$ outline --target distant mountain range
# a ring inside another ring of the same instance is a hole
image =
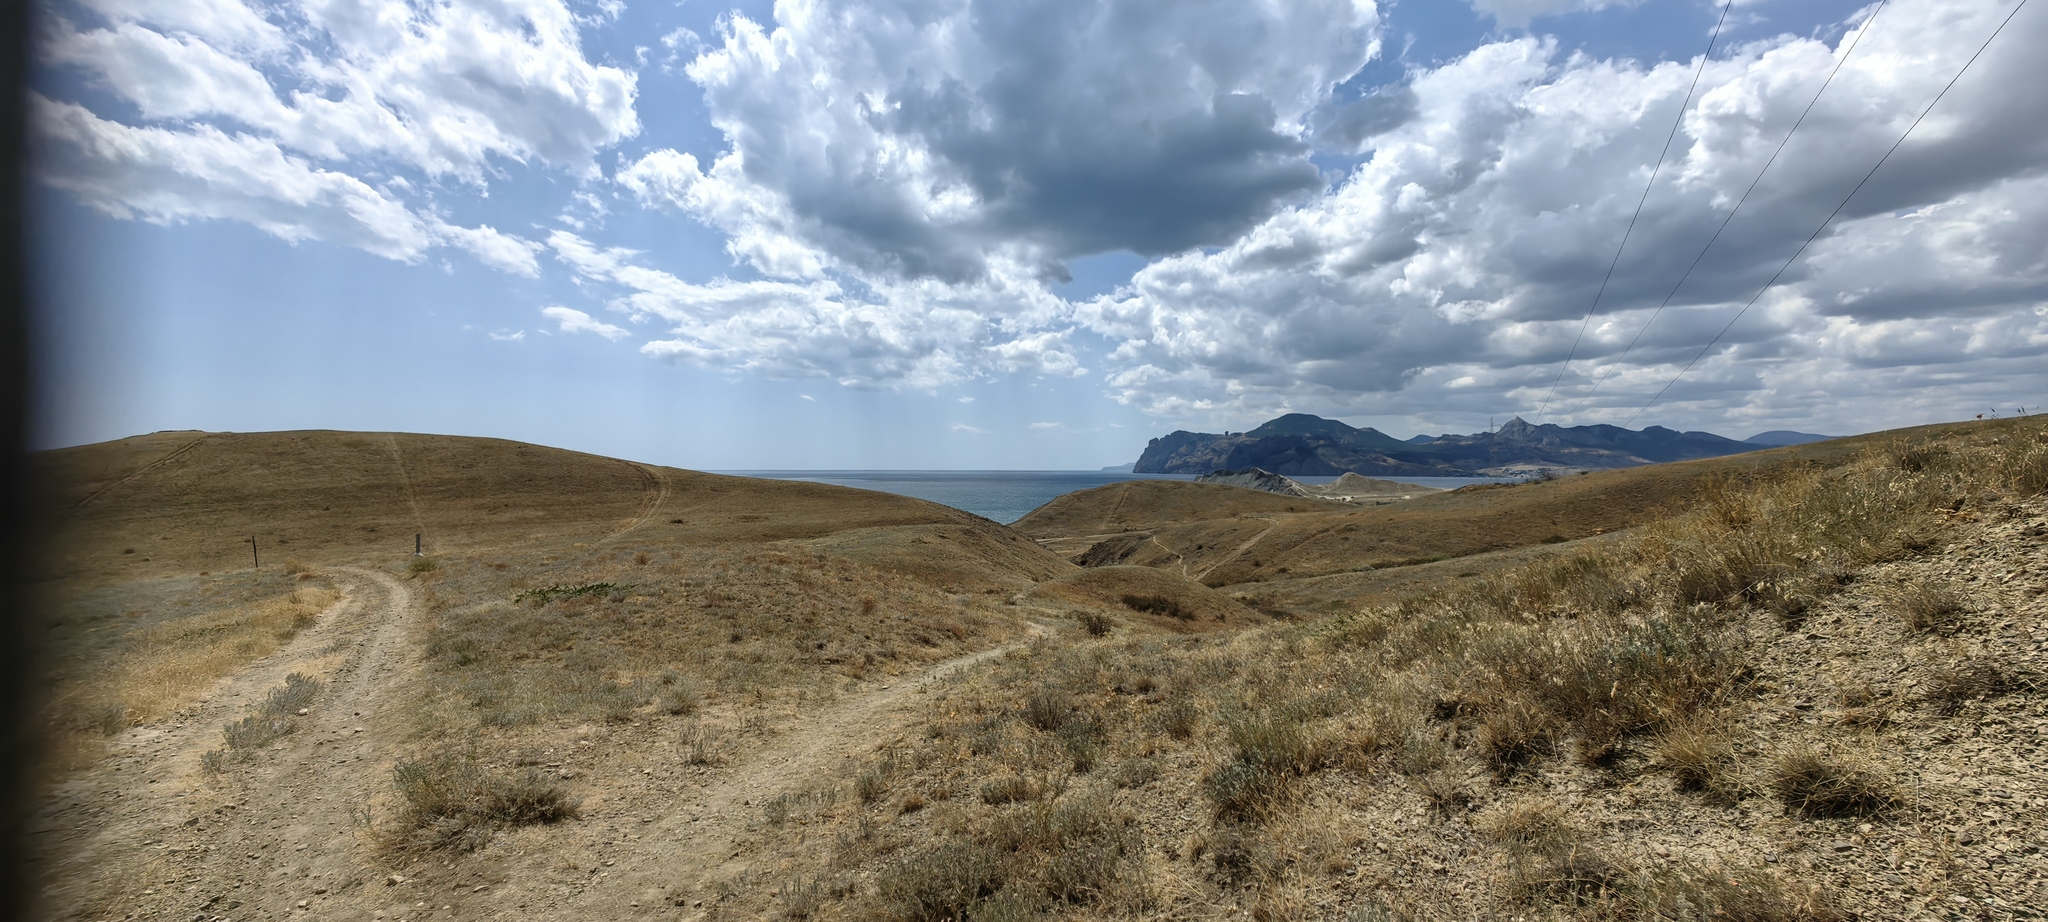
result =
[[[1462,435],[1417,436],[1407,440],[1307,414],[1287,414],[1247,432],[1218,434],[1177,431],[1151,441],[1132,469],[1138,473],[1206,474],[1215,471],[1254,468],[1290,476],[1334,476],[1349,472],[1372,476],[1461,476],[1525,472],[1541,469],[1605,469],[1719,456],[1830,438],[1778,429],[1740,441],[1705,432],[1681,432],[1657,426],[1636,430],[1604,425],[1570,427],[1531,424],[1517,417],[1491,432]]]

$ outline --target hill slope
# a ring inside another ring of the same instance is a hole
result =
[[[1161,481],[1124,495],[1113,488],[1071,494],[1014,525],[1063,555],[1095,565],[1120,564],[1156,566],[1190,574],[1215,587],[1403,566],[1548,543],[1559,543],[1622,530],[1675,514],[1721,483],[1779,476],[1812,465],[1831,467],[1898,438],[1940,438],[1960,430],[1953,426],[1931,426],[1691,461],[1591,472],[1539,482],[1471,486],[1371,508],[1341,507],[1299,511],[1280,508],[1282,503],[1216,505],[1189,490],[1204,485]]]
[[[622,541],[688,544],[771,542],[877,529],[943,529],[985,537],[989,546],[1019,543],[1005,530],[971,514],[923,500],[833,486],[699,473],[502,440],[393,433],[308,431],[271,433],[165,433],[44,453],[43,460],[65,509],[59,553],[50,564],[59,574],[115,579],[249,568],[251,535],[267,564],[282,564],[287,556],[312,564],[404,559],[412,553],[415,533],[422,534],[429,555],[469,555],[520,548]],[[875,532],[870,543],[909,538],[904,534]]]

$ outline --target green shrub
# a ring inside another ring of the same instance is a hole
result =
[[[1192,621],[1196,616],[1194,612],[1185,608],[1176,600],[1164,596],[1152,595],[1126,594],[1120,598],[1125,606],[1144,613],[1169,617],[1179,620]]]
[[[546,604],[555,600],[595,596],[610,596],[628,591],[635,586],[608,582],[594,582],[575,585],[559,584],[518,593],[514,596],[513,602],[533,601],[539,604]]]

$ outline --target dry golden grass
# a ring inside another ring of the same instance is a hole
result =
[[[277,597],[149,628],[134,641],[130,651],[114,662],[91,696],[104,703],[118,703],[126,710],[130,724],[145,724],[160,718],[239,666],[275,651],[341,598],[333,589],[308,587]]]
[[[1069,625],[1013,654],[917,691],[930,709],[919,727],[888,726],[884,751],[788,790],[762,791],[746,841],[768,871],[724,882],[710,916],[874,919],[1220,917],[1285,918],[1836,919],[1821,864],[1757,866],[1711,854],[1642,853],[1646,841],[1685,845],[1673,815],[1722,831],[1745,857],[1896,821],[1912,800],[1873,759],[1875,723],[1819,715],[1888,707],[1916,720],[1984,706],[2035,681],[1993,661],[1952,663],[1918,691],[1884,694],[1819,677],[1797,697],[1759,674],[1771,644],[1813,611],[1839,618],[1842,591],[1869,567],[1926,553],[1962,524],[2048,486],[2039,475],[2048,451],[2032,423],[1978,427],[1938,445],[1855,453],[1843,445],[1434,498],[1431,516],[1385,510],[1348,531],[1307,525],[1370,511],[1229,520],[1159,542],[1162,567],[1080,571],[999,527],[893,500],[679,476],[659,504],[630,466],[562,461],[598,512],[538,537],[531,518],[501,528],[446,475],[416,475],[424,516],[462,514],[468,547],[441,548],[410,574],[428,644],[406,776],[396,779],[409,846],[471,847],[504,826],[565,816],[578,794],[610,795],[596,780],[528,778],[514,753],[578,738],[592,726],[615,738],[661,739],[662,753],[628,753],[710,775],[738,763],[792,717],[1021,634],[1021,612]],[[1307,620],[1273,622],[1180,575],[1238,554],[1216,581],[1262,578],[1260,569],[1361,566],[1420,548],[1458,552],[1560,534],[1553,512],[1569,509],[1569,531],[1631,525],[1617,534]],[[141,519],[99,522],[100,537],[129,535]],[[126,489],[112,464],[100,508]],[[1741,823],[1776,822],[1773,842]],[[205,442],[157,471],[204,455]],[[1388,546],[1356,546],[1374,528]]]
[[[1537,483],[1461,489],[1376,508],[1300,511],[1220,505],[1205,507],[1199,484],[1166,481],[1106,487],[1065,496],[1018,522],[1016,527],[1071,556],[1117,532],[1145,533],[1114,562],[1194,572],[1210,586],[1243,586],[1368,570],[1396,568],[1589,537],[1666,520],[1722,492],[1742,492],[1783,479],[1792,472],[1836,469],[1861,459],[1901,475],[1939,477],[1954,468],[1954,459],[1939,451],[1900,448],[1973,433],[1978,437],[2012,428],[2015,443],[1971,463],[1989,466],[1988,474],[2025,492],[2048,478],[2048,445],[2040,444],[2024,419],[1974,428],[1958,425],[1931,426],[1704,460],[1589,473]],[[1812,600],[1797,584],[1771,582],[1780,573],[1754,572],[1737,559],[1725,575],[1757,593],[1780,593],[1782,607],[1795,610]],[[1878,521],[1896,525],[1898,516],[1884,515]],[[1725,587],[1697,586],[1695,591],[1714,592]],[[1257,542],[1242,554],[1237,551],[1256,536]],[[1900,466],[1902,451],[1912,469]]]
[[[151,724],[191,702],[217,681],[238,668],[277,650],[340,598],[333,589],[315,586],[302,586],[274,596],[216,607],[195,601],[196,612],[151,619],[147,625],[131,627],[127,622],[142,620],[139,608],[114,619],[113,626],[85,635],[58,635],[63,642],[54,652],[67,667],[54,682],[45,715],[60,771],[75,768],[96,756],[94,741],[130,727]]]
[[[835,873],[949,881],[940,896],[912,894],[902,883],[851,893],[837,906],[855,918],[943,918],[1015,905],[1084,918],[1115,916],[1106,906],[1142,906],[1165,917],[1235,912],[1256,917],[1325,917],[1333,905],[1388,917],[1476,917],[1840,919],[1826,894],[1773,872],[1692,860],[1646,863],[1624,848],[1629,834],[1581,825],[1578,787],[1551,787],[1556,777],[1624,779],[1643,770],[1668,776],[1671,787],[1714,795],[1658,802],[1646,787],[1629,796],[1638,823],[1673,810],[1748,811],[1770,796],[1798,822],[1883,817],[1903,802],[1854,726],[1816,751],[1805,738],[1737,739],[1730,728],[1764,690],[1752,686],[1758,646],[1788,621],[1786,597],[1823,603],[1862,568],[1916,554],[1942,539],[1958,510],[2032,490],[2009,454],[2035,451],[2028,440],[1956,439],[1903,465],[1894,452],[1873,452],[1836,465],[1696,483],[1685,513],[1646,524],[1625,536],[1479,579],[1305,624],[1282,624],[1218,638],[1120,634],[1036,647],[936,701],[924,739],[892,753],[887,796],[827,819],[854,824],[872,808],[917,825],[917,838],[852,838],[825,858]],[[1021,810],[1046,811],[1082,793],[1152,818],[1135,828],[1152,847],[1132,853],[1084,904],[1061,903],[1031,856],[991,844]],[[1415,854],[1435,855],[1476,886],[1434,888],[1399,906],[1378,902],[1387,887],[1429,883],[1362,868],[1415,867]],[[1390,846],[1310,856],[1299,843],[1304,829],[1376,824]],[[1929,696],[1974,696],[2007,687],[1965,667],[1935,682]],[[910,815],[893,812],[909,796],[929,805]],[[1882,703],[1846,690],[1843,707]]]

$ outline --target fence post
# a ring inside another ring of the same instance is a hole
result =
[[[252,550],[252,563],[254,567],[260,568],[260,555],[258,552],[257,539],[253,534],[249,539]]]

